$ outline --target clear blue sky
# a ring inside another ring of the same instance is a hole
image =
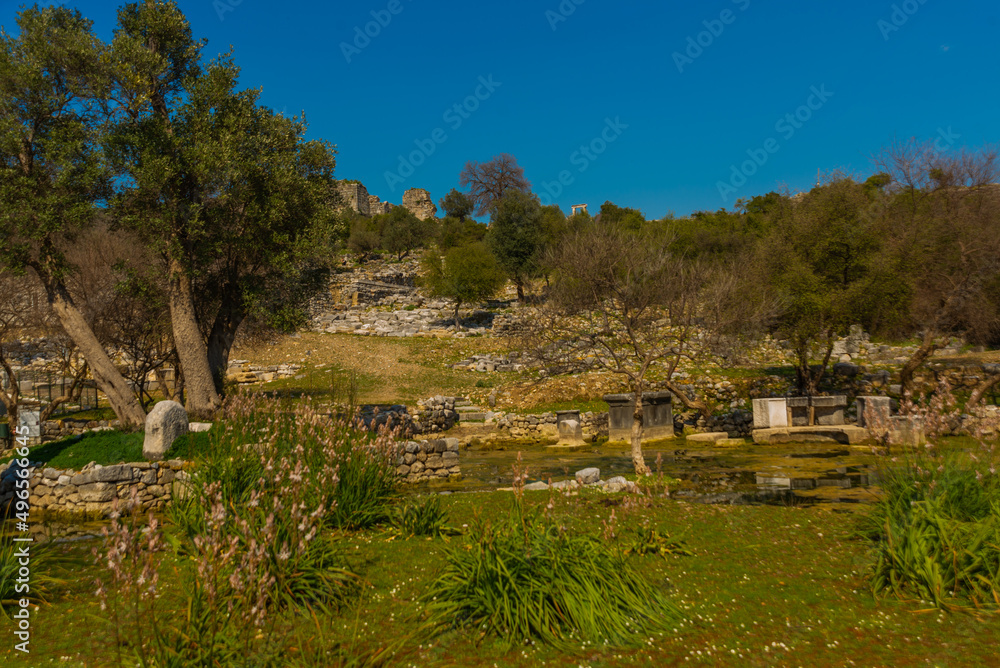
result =
[[[713,0],[706,2],[615,2],[611,0],[477,0],[364,0],[353,2],[234,0],[180,0],[196,36],[207,38],[210,57],[233,46],[245,87],[263,87],[263,103],[292,115],[305,110],[312,135],[338,144],[338,177],[360,179],[371,193],[398,204],[406,187],[428,188],[435,202],[454,186],[465,162],[508,152],[516,156],[537,193],[562,206],[588,202],[593,213],[605,200],[641,209],[650,218],[715,209],[776,188],[809,189],[819,170],[845,169],[863,175],[870,173],[869,156],[894,139],[951,137],[940,144],[976,146],[1000,142],[1000,9],[995,1],[880,0]],[[110,0],[81,0],[75,3],[103,38],[111,35],[117,3]],[[18,3],[0,0],[0,24],[12,33]],[[354,40],[367,27],[372,37]]]

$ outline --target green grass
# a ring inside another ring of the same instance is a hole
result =
[[[128,433],[115,430],[85,432],[83,435],[70,437],[36,446],[30,449],[29,461],[40,462],[54,468],[65,468],[78,470],[92,461],[103,466],[123,463],[144,461],[142,454],[144,432],[134,432]],[[196,452],[208,447],[208,432],[184,434],[178,438],[167,453],[166,458],[186,459]],[[15,456],[8,456],[1,463],[9,462]]]
[[[128,462],[143,461],[142,450],[144,436],[142,432],[127,433],[110,430],[108,431],[88,432],[80,436],[75,436],[33,447],[30,451],[29,460],[46,464],[54,468],[80,469],[91,461],[101,465],[108,465]],[[11,457],[4,461],[10,461]]]
[[[283,665],[336,666],[344,659],[388,658],[388,665],[449,666],[657,666],[722,666],[735,668],[808,665],[817,668],[857,665],[980,667],[995,664],[1000,631],[995,619],[944,613],[916,614],[922,605],[871,597],[865,576],[872,563],[868,543],[855,537],[856,516],[818,507],[710,506],[658,500],[629,509],[616,497],[587,492],[577,497],[555,496],[551,516],[570,531],[599,534],[615,509],[619,542],[628,547],[633,530],[647,522],[663,535],[685,535],[685,546],[694,556],[633,556],[628,559],[642,578],[679,604],[687,619],[661,635],[653,633],[641,648],[616,649],[582,641],[562,651],[540,643],[506,648],[503,642],[470,630],[429,635],[421,632],[432,581],[443,569],[448,551],[461,545],[464,538],[400,540],[398,534],[380,528],[339,535],[353,567],[368,583],[364,597],[356,606],[311,617],[287,616],[278,621],[293,629],[293,639],[282,654]],[[104,626],[94,622],[102,615],[91,582],[100,574],[90,554],[91,543],[59,544],[53,573],[66,580],[33,615],[32,660],[15,665],[112,666],[113,656]],[[511,507],[509,492],[442,496],[441,504],[455,527],[481,520],[496,520]],[[178,586],[176,566],[169,559],[161,573],[162,605],[170,605]],[[11,642],[0,648],[0,661],[16,661]],[[0,619],[0,632],[12,638],[12,625]]]

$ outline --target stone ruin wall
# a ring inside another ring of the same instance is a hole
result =
[[[337,185],[337,189],[341,197],[347,205],[356,212],[366,216],[370,215],[370,196],[364,185],[360,183],[341,181]]]
[[[424,189],[408,189],[403,196],[403,206],[416,216],[419,220],[424,220],[435,217],[437,213],[437,209],[432,200],[429,192]]]
[[[378,196],[371,195],[363,184],[357,182],[339,181],[337,185],[337,189],[346,206],[358,213],[365,216],[373,216],[388,213],[397,206],[389,202],[382,202]],[[402,205],[421,220],[435,217],[437,213],[437,208],[434,204],[430,194],[426,189],[415,188],[404,191]]]

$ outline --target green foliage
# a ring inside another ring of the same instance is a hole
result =
[[[486,237],[487,243],[500,264],[518,287],[519,297],[523,298],[523,284],[531,277],[537,275],[544,239],[541,225],[542,209],[537,196],[517,190],[511,190],[493,205],[490,229]]]
[[[673,555],[682,556],[693,556],[692,552],[685,547],[685,542],[679,538],[673,538],[668,534],[661,533],[658,529],[647,524],[636,527],[634,535],[626,546],[626,554],[644,555],[653,554],[665,557]]]
[[[374,223],[374,227],[380,230],[380,242],[382,249],[395,254],[400,260],[413,250],[425,247],[435,235],[436,227],[433,219],[421,220],[404,207],[395,207],[388,213],[376,216]]]
[[[459,221],[464,222],[472,216],[475,205],[472,199],[466,194],[453,188],[447,195],[439,200],[440,208],[444,211],[445,217],[457,219]]]
[[[143,461],[142,450],[144,436],[143,432],[122,432],[114,430],[106,431],[91,431],[84,434],[42,444],[31,449],[29,459],[34,462],[39,462],[55,468],[65,468],[79,470],[92,461],[103,466],[121,463]]]
[[[509,647],[528,638],[569,650],[583,640],[615,646],[635,646],[643,643],[654,633],[667,631],[680,616],[680,611],[644,579],[636,573],[622,555],[592,536],[570,533],[550,522],[534,517],[525,517],[519,507],[506,518],[495,523],[480,520],[470,528],[467,543],[447,551],[447,564],[425,597],[431,624],[440,627],[462,627],[501,637]]]
[[[447,251],[443,261],[437,254],[429,253],[424,256],[425,284],[432,295],[456,300],[455,317],[458,321],[458,310],[463,303],[473,303],[487,300],[497,293],[504,285],[506,278],[498,262],[483,243],[477,242],[466,246],[453,248]]]
[[[389,516],[389,521],[394,530],[403,537],[418,536],[436,537],[454,534],[455,530],[447,526],[447,516],[441,506],[440,497],[435,495],[426,498],[421,501],[416,501],[411,498],[392,510]]]
[[[347,243],[349,249],[353,252],[361,256],[363,260],[371,254],[378,250],[381,245],[381,236],[377,227],[374,221],[370,219],[362,217],[358,217],[351,223],[350,233]]]
[[[1000,480],[995,473],[995,462],[978,462],[956,454],[936,456],[932,453],[907,456],[900,462],[883,465],[879,471],[882,496],[862,521],[862,533],[875,543],[876,562],[869,576],[873,593],[919,598],[941,608],[982,607],[1000,607]]]
[[[467,245],[484,240],[488,230],[487,225],[478,223],[471,218],[462,220],[454,217],[447,217],[442,219],[438,239],[438,246],[441,251],[445,252],[455,247]]]
[[[99,44],[93,36],[91,23],[77,11],[62,7],[33,7],[23,9],[18,15],[18,38],[0,33],[0,203],[0,261],[19,271],[33,267],[43,281],[61,281],[73,270],[61,249],[83,230],[92,225],[98,213],[95,203],[109,196],[111,187],[110,174],[99,151],[99,118],[94,106],[86,103],[100,86]]]
[[[0,615],[10,620],[11,610],[19,609],[19,600],[25,599],[36,605],[46,601],[55,585],[62,584],[61,580],[50,575],[54,554],[51,544],[14,542],[12,535],[3,530],[0,534]],[[19,572],[23,564],[19,561],[24,558],[17,553],[30,545],[30,575],[29,588],[25,588],[23,583],[18,587]]]
[[[620,228],[625,230],[634,231],[640,230],[645,225],[646,220],[641,211],[635,209],[624,207],[620,207],[607,200],[601,207],[599,215],[602,224]]]

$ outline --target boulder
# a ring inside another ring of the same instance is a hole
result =
[[[165,401],[157,404],[146,418],[143,456],[149,460],[161,460],[176,438],[189,432],[189,423],[186,411],[179,403],[171,401]]]
[[[575,477],[577,481],[582,485],[592,484],[598,482],[600,479],[600,469],[595,467],[589,467],[576,472]]]

